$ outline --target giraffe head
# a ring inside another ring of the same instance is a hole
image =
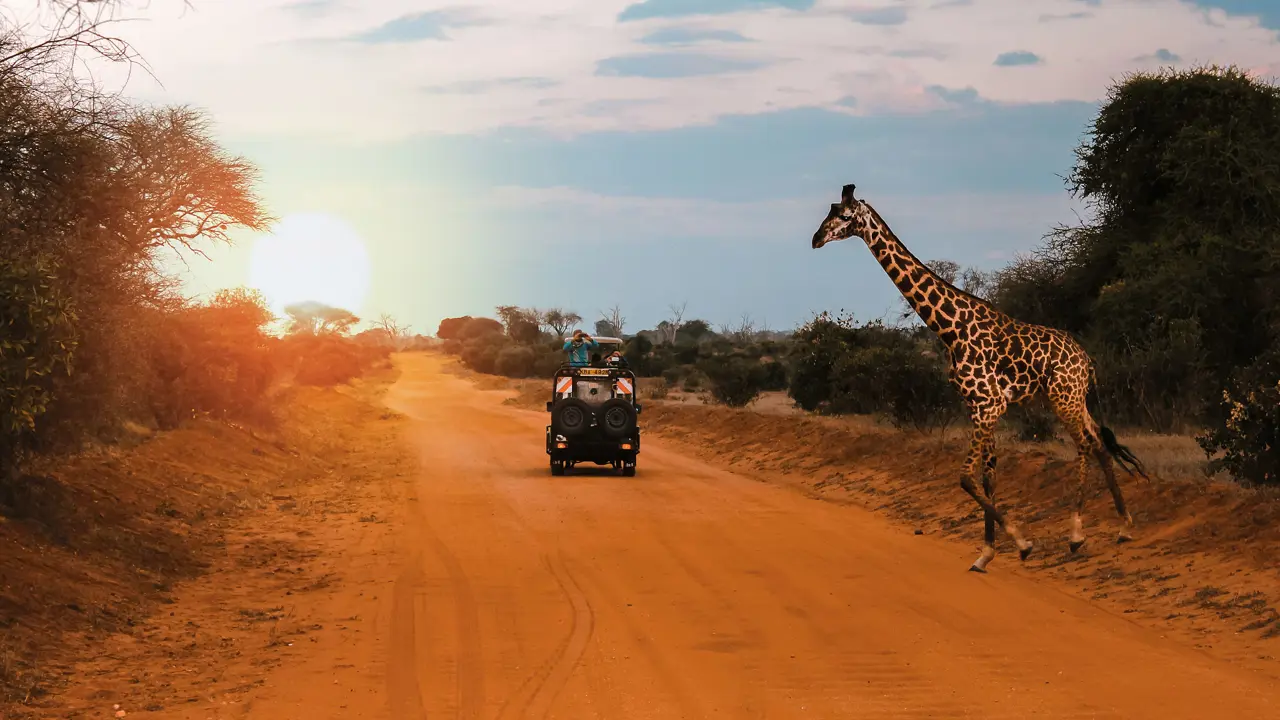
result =
[[[869,208],[861,201],[854,198],[855,185],[843,185],[841,202],[832,204],[828,215],[813,236],[811,245],[815,250],[830,242],[844,239],[855,236],[863,237],[871,222],[871,214]]]

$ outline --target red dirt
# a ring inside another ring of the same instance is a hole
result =
[[[479,392],[437,356],[413,354],[396,359],[403,373],[384,398],[396,416],[377,405],[378,382],[347,390],[300,392],[275,436],[297,456],[235,429],[203,425],[122,452],[120,473],[94,481],[92,458],[64,482],[109,490],[121,511],[117,526],[169,539],[170,556],[190,553],[165,605],[104,552],[84,559],[84,571],[61,557],[4,564],[9,587],[62,587],[34,602],[6,587],[5,602],[18,603],[27,639],[40,638],[39,607],[64,632],[40,666],[60,668],[66,682],[31,706],[2,710],[9,717],[113,717],[117,702],[129,717],[282,719],[473,717],[655,718],[676,717],[1274,717],[1280,714],[1280,673],[1268,627],[1235,632],[1275,614],[1264,596],[1241,596],[1250,587],[1277,598],[1272,525],[1248,530],[1274,508],[1258,496],[1215,486],[1126,485],[1143,534],[1132,546],[1112,546],[1102,497],[1090,506],[1091,539],[1086,559],[1066,560],[1059,476],[1069,472],[1026,454],[1004,460],[1000,495],[1039,542],[1036,559],[1024,565],[1005,552],[985,576],[966,572],[982,531],[953,480],[957,447],[908,436],[851,432],[822,421],[650,403],[642,417],[650,434],[635,479],[590,472],[551,478],[541,446],[545,414],[503,404],[510,391]],[[76,635],[55,602],[81,597],[133,610],[132,624]],[[230,491],[250,500],[209,527],[187,519]],[[164,499],[182,514],[142,518],[146,508]],[[0,526],[6,537],[34,538],[29,530]],[[1184,618],[1161,619],[1185,599]],[[133,495],[118,489],[134,473]]]

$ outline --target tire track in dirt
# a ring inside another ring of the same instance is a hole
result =
[[[417,588],[421,585],[421,557],[413,556],[406,570],[397,579],[394,587],[390,628],[390,656],[392,660],[388,665],[387,686],[389,705],[393,717],[409,720],[428,720],[418,678],[416,603]]]
[[[419,530],[447,572],[455,606],[455,629],[457,634],[458,650],[456,677],[457,718],[479,718],[483,712],[485,700],[485,686],[480,625],[476,601],[466,574],[456,557],[431,526],[426,517],[421,517]]]
[[[546,718],[560,693],[577,667],[590,641],[594,629],[595,615],[588,599],[558,554],[544,557],[548,569],[556,580],[573,608],[573,618],[570,631],[562,648],[557,654],[545,678],[537,684],[524,710],[524,717]]]
[[[496,720],[503,720],[510,717],[531,717],[536,715],[530,711],[543,696],[558,694],[576,667],[590,639],[594,626],[594,613],[584,595],[566,571],[558,557],[554,561],[551,555],[544,554],[542,558],[543,564],[558,586],[573,610],[569,631],[541,664],[536,672],[528,676],[515,691],[508,696],[496,715]],[[584,608],[588,626],[585,637],[575,644],[583,624]],[[545,716],[549,711],[549,704],[545,707],[539,717]],[[564,675],[553,682],[553,675]],[[575,590],[571,594],[570,585]]]

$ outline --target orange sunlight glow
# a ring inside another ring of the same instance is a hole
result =
[[[249,284],[265,295],[273,311],[280,314],[287,305],[304,301],[315,301],[348,310],[358,315],[370,285],[370,266],[364,242],[351,226],[335,217],[320,213],[289,215],[273,228],[272,233],[257,240],[253,248],[250,263]]]

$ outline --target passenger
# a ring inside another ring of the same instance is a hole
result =
[[[568,364],[574,367],[586,367],[589,363],[588,350],[593,350],[599,347],[597,341],[588,334],[579,329],[573,333],[572,338],[564,343],[563,350],[568,353]]]
[[[623,368],[628,368],[628,364],[625,358],[620,351],[615,351],[610,354],[607,359],[607,365]]]
[[[596,353],[592,353],[590,365],[594,368],[598,368],[605,367],[601,356],[598,352]]]

